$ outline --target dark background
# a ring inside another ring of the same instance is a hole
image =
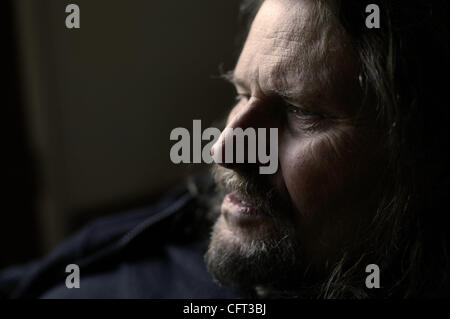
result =
[[[151,203],[172,186],[199,169],[202,165],[175,165],[170,161],[169,152],[173,142],[168,139],[172,129],[181,126],[192,131],[192,119],[202,119],[202,130],[225,116],[233,101],[233,88],[218,78],[221,67],[225,72],[233,67],[239,48],[236,38],[238,27],[238,0],[144,1],[79,0],[75,1],[47,0],[9,0],[2,2],[4,70],[3,75],[5,94],[2,104],[4,137],[2,156],[5,173],[0,230],[0,267],[24,262],[48,252],[75,231],[94,218]],[[65,8],[70,2],[79,5],[81,13],[81,29],[67,29]]]

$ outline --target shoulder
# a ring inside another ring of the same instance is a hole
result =
[[[17,298],[29,297],[34,298],[183,298],[191,297],[202,298],[214,297],[218,298],[228,296],[230,292],[218,287],[212,280],[206,270],[202,257],[208,245],[202,238],[175,236],[183,233],[183,228],[190,228],[185,224],[190,220],[189,216],[194,214],[197,203],[195,194],[184,185],[171,192],[155,205],[131,211],[118,215],[100,219],[91,223],[61,245],[53,252],[44,258],[24,266],[11,268],[0,273],[0,292],[4,297]],[[66,266],[70,264],[78,265],[80,272],[80,288],[68,289],[65,283],[67,277]]]

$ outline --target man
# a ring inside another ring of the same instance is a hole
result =
[[[388,2],[381,2],[383,24],[378,31],[367,29],[362,19],[364,7],[351,1],[310,1],[266,0],[262,4],[255,18],[236,67],[230,77],[237,90],[238,102],[228,117],[227,128],[278,127],[279,168],[277,173],[267,178],[258,175],[252,165],[230,164],[216,170],[216,178],[227,194],[222,204],[220,216],[215,224],[206,260],[210,271],[220,282],[250,288],[255,287],[262,296],[322,296],[326,297],[407,296],[425,292],[425,287],[419,288],[426,276],[416,274],[427,253],[422,236],[426,236],[426,221],[433,214],[417,188],[433,186],[423,184],[421,173],[431,173],[426,163],[414,157],[421,148],[420,139],[408,132],[406,126],[416,124],[417,108],[434,108],[431,100],[425,100],[425,83],[412,83],[409,89],[402,72],[408,72],[414,82],[416,72],[424,72],[419,65],[410,63],[409,57],[419,58],[419,53],[410,49],[403,33],[427,26],[432,3],[414,2],[411,11],[424,10],[419,17],[412,15],[408,21]],[[375,262],[383,275],[383,289],[371,291],[364,285],[365,267]],[[437,292],[446,287],[438,280],[428,282],[428,294]],[[444,100],[435,99],[438,108],[443,108]],[[224,147],[225,143],[221,141],[212,150]],[[431,250],[439,254],[440,248],[435,247]],[[440,94],[434,86],[435,98]],[[413,145],[419,150],[407,149]],[[440,245],[439,240],[430,245]]]
[[[239,296],[304,298],[437,297],[448,296],[447,214],[445,209],[447,185],[447,136],[446,77],[443,72],[448,67],[448,48],[445,36],[435,32],[447,32],[445,3],[437,1],[415,1],[411,2],[379,1],[381,28],[367,28],[366,2],[362,1],[267,0],[252,3],[257,12],[235,68],[227,77],[236,87],[238,100],[227,119],[227,128],[278,128],[278,171],[271,175],[260,175],[256,164],[223,163],[215,166],[213,175],[219,188],[217,192],[210,186],[208,177],[200,177],[174,193],[157,207],[97,222],[42,261],[4,272],[0,279],[0,286],[6,297],[233,297]],[[81,289],[68,289],[64,284],[64,266],[76,263],[82,271]],[[366,268],[375,266],[380,285],[368,285]],[[211,151],[216,154],[225,146],[225,138],[220,138]]]

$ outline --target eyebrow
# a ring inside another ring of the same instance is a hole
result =
[[[221,74],[220,77],[221,78],[227,82],[228,82],[234,85],[246,86],[242,80],[236,78],[235,75],[234,70],[230,70]]]
[[[273,97],[280,98],[284,101],[292,105],[299,107],[306,107],[310,109],[321,109],[324,111],[323,105],[326,97],[320,89],[308,87],[304,88],[298,92],[293,92],[293,89],[283,89],[281,85],[280,86],[271,88],[271,90],[265,93],[270,93]],[[226,81],[230,83],[235,86],[239,86],[245,89],[249,89],[248,83],[243,79],[236,77],[235,70],[231,70],[221,74],[221,77]]]

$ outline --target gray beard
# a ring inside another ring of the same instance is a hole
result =
[[[266,290],[286,291],[297,290],[305,283],[305,278],[313,278],[311,267],[305,262],[294,226],[288,214],[289,207],[280,206],[281,201],[271,189],[261,188],[266,183],[248,182],[252,177],[244,179],[237,178],[234,173],[216,166],[213,172],[216,182],[219,187],[214,200],[209,205],[210,209],[208,215],[214,223],[210,238],[209,248],[204,258],[208,270],[219,284],[236,287],[247,290],[257,287],[262,287]],[[231,189],[239,189],[256,201],[271,216],[273,224],[269,231],[261,231],[254,234],[241,234],[239,230],[230,228],[220,211],[220,207],[225,195]],[[279,203],[275,208],[274,203]]]
[[[258,286],[274,289],[290,290],[299,285],[304,274],[305,265],[301,262],[302,260],[299,247],[291,231],[289,230],[275,232],[263,238],[242,238],[230,239],[227,233],[231,231],[227,229],[226,221],[220,216],[213,228],[209,248],[205,256],[205,260],[208,270],[212,275],[216,281],[223,285],[238,287],[243,289],[247,289]]]

